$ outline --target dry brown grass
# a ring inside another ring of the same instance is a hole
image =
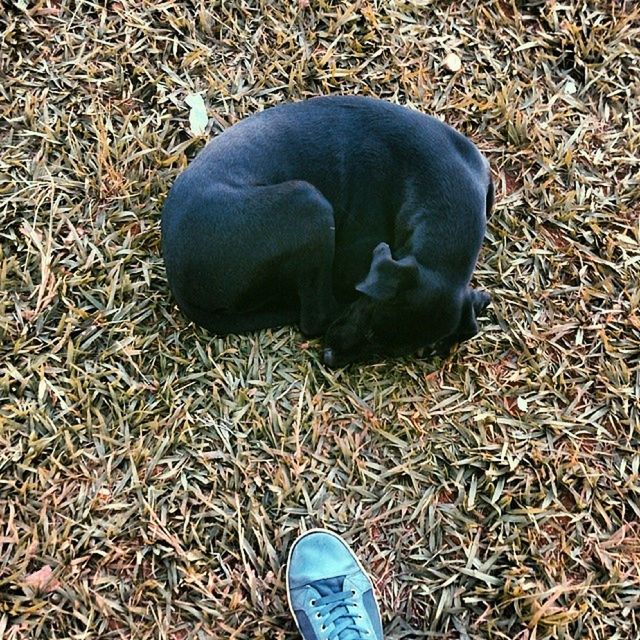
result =
[[[305,0],[204,2],[128,0],[100,3],[65,0],[5,1],[0,7],[0,487],[0,638],[198,638],[295,638],[284,592],[283,565],[289,544],[302,529],[323,524],[345,534],[375,575],[389,638],[632,639],[640,637],[639,269],[640,13],[634,1],[348,1]],[[203,91],[213,134],[248,114],[281,101],[334,92],[373,94],[439,115],[473,138],[492,161],[499,198],[475,281],[495,296],[481,334],[444,362],[402,361],[333,372],[321,365],[317,347],[290,328],[219,340],[188,324],[169,300],[159,249],[160,206],[173,179],[207,140],[190,136],[185,95]],[[463,60],[455,75],[441,65],[451,50]]]

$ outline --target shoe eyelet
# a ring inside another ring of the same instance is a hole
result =
[[[318,612],[317,612],[315,617],[317,618],[315,619],[321,619],[322,617],[320,613]]]
[[[312,598],[309,602],[309,605],[313,607],[316,605],[317,600],[313,599]]]
[[[356,591],[353,589],[351,589],[351,593],[353,597],[354,596],[356,595]]]

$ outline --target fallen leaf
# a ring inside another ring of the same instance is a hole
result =
[[[462,67],[462,63],[460,57],[456,53],[452,52],[446,56],[444,60],[444,64],[451,72],[455,72],[459,71]]]
[[[517,400],[517,405],[519,409],[523,412],[526,412],[528,408],[528,404],[526,399],[522,397],[518,397]]]
[[[577,87],[575,83],[571,80],[569,80],[564,86],[564,92],[567,94],[572,95],[576,93],[577,91]]]
[[[190,108],[190,112],[189,119],[191,131],[196,135],[200,135],[204,134],[208,121],[208,117],[206,107],[203,99],[200,94],[190,94],[185,99],[185,101]]]
[[[37,315],[36,311],[26,308],[20,310],[20,314],[22,319],[26,322],[31,322],[36,315]]]
[[[44,565],[41,569],[26,576],[24,580],[24,584],[35,591],[49,593],[57,589],[60,585],[59,581],[53,576],[52,568],[48,565]]]

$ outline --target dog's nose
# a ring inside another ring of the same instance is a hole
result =
[[[323,359],[325,364],[330,367],[334,367],[336,363],[335,357],[332,348],[325,348],[323,352]]]

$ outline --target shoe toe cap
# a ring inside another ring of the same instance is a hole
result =
[[[295,588],[309,584],[316,581],[350,574],[359,568],[357,563],[350,550],[338,537],[323,531],[313,531],[299,539],[292,550],[288,569],[290,587]]]

